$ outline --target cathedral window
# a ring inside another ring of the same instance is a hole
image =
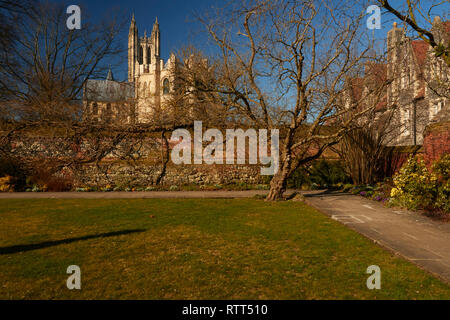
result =
[[[169,81],[166,77],[166,79],[164,79],[163,84],[163,93],[164,95],[169,94],[170,89],[169,88]]]
[[[150,46],[147,50],[147,64],[151,64],[151,51]]]
[[[139,55],[138,60],[141,65],[143,62],[143,49],[141,45],[139,48]]]

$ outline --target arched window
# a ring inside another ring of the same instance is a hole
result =
[[[143,50],[142,46],[139,46],[139,55],[138,60],[141,65],[143,62]]]
[[[92,108],[92,114],[94,115],[98,115],[98,105],[97,103],[93,103]]]
[[[148,47],[147,52],[147,64],[151,64],[151,51],[150,47]]]
[[[163,93],[164,95],[169,94],[170,89],[169,86],[169,81],[167,78],[163,80]]]

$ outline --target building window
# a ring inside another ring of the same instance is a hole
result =
[[[147,64],[151,64],[151,51],[150,46],[147,50]]]
[[[94,115],[98,115],[98,105],[97,103],[93,103],[92,108],[92,114]]]
[[[170,89],[169,88],[169,81],[166,77],[166,79],[164,79],[163,84],[163,93],[164,95],[169,94]]]
[[[138,60],[139,64],[143,64],[143,49],[141,45],[139,48],[139,55]]]
[[[438,102],[434,102],[431,107],[430,110],[430,120],[434,118],[439,112],[442,109],[443,103],[444,102],[440,101]]]
[[[400,111],[400,120],[401,122],[400,127],[402,131],[401,134],[401,136],[409,136],[410,134],[410,126],[409,128],[410,122],[410,110],[406,108],[401,108]]]

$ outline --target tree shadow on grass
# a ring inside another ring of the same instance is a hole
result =
[[[85,236],[52,241],[47,241],[39,243],[33,244],[17,245],[5,247],[0,247],[0,255],[17,253],[22,252],[30,251],[45,248],[55,246],[62,244],[66,244],[74,242],[99,238],[103,238],[116,236],[129,234],[143,232],[147,230],[143,229],[131,229],[129,230],[124,230],[98,234],[94,235],[89,235]]]

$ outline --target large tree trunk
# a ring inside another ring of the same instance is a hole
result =
[[[274,201],[281,200],[283,199],[283,195],[286,190],[286,188],[287,180],[289,176],[289,172],[288,165],[286,165],[284,161],[282,166],[280,170],[275,174],[270,183],[270,188],[269,193],[266,198],[265,200],[268,201]]]

